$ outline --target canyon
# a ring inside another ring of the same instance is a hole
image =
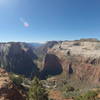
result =
[[[50,41],[44,44],[37,46],[33,46],[33,44],[26,43],[20,42],[16,42],[0,43],[0,100],[25,100],[25,98],[16,85],[12,81],[9,77],[9,73],[13,73],[19,75],[23,75],[23,76],[28,78],[32,78],[36,76],[41,80],[45,81],[43,83],[45,87],[50,88],[52,86],[53,90],[50,91],[56,91],[60,92],[62,91],[57,91],[60,90],[61,89],[63,85],[69,85],[74,86],[75,89],[79,89],[83,91],[86,91],[90,89],[96,88],[100,86],[100,41],[96,39],[80,39],[82,40],[66,41]],[[15,96],[15,98],[19,97],[21,99],[13,99]],[[9,91],[13,94],[11,95],[10,93],[9,95]],[[58,89],[59,90],[56,90],[54,89]]]
[[[13,72],[15,73],[24,75],[29,77],[34,76],[38,73],[41,78],[45,78],[49,76],[57,77],[66,79],[66,80],[75,78],[75,80],[81,81],[85,81],[89,82],[94,81],[91,83],[99,84],[100,80],[100,41],[96,39],[80,39],[82,40],[68,41],[50,41],[45,44],[38,47],[33,46],[26,43],[17,42],[1,43],[0,44],[0,66],[5,69],[9,72]]]

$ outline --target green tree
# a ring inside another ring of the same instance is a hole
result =
[[[21,85],[23,83],[24,77],[20,75],[12,74],[10,74],[10,78],[13,82],[13,83],[17,85]]]
[[[29,92],[29,100],[48,100],[48,92],[47,94],[46,90],[40,81],[37,77],[35,77],[32,82]]]

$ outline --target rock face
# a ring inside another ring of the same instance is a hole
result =
[[[46,57],[44,66],[44,70],[47,70],[43,73],[47,73],[49,74],[55,72],[55,68],[58,69],[59,69],[59,63],[60,65],[61,73],[59,73],[60,78],[72,79],[76,81],[80,81],[90,83],[95,85],[100,83],[100,41],[99,41],[95,39],[91,39],[85,40],[87,39],[81,39],[83,40],[71,41],[67,41],[59,42],[53,46],[54,47],[48,49],[47,53],[47,57]],[[52,55],[56,57],[54,57],[48,56],[48,55]],[[57,75],[56,73],[55,75]],[[60,60],[57,60],[58,59]],[[62,75],[64,76],[61,76]]]
[[[82,40],[70,41],[63,41],[57,42],[55,41],[49,42],[46,44],[40,47],[31,47],[24,43],[1,43],[0,46],[0,66],[10,72],[18,73],[19,74],[23,74],[27,76],[31,75],[36,75],[37,73],[37,67],[39,64],[41,71],[40,76],[43,78],[45,78],[49,76],[56,76],[56,74],[58,78],[58,75],[61,79],[64,78],[67,80],[72,79],[78,81],[93,83],[98,84],[100,83],[100,41],[99,41],[95,39],[80,39]],[[37,63],[35,64],[34,60],[38,60],[38,65],[36,65]],[[42,66],[42,69],[41,67]]]
[[[4,70],[0,68],[0,100],[25,100],[25,99],[20,93],[16,87],[9,78],[9,77],[8,73]]]
[[[1,43],[0,46],[0,65],[1,67],[6,69],[7,71],[12,72],[19,74],[23,74],[27,76],[29,76],[33,71],[33,73],[36,72],[37,69],[35,64],[34,64],[33,60],[36,59],[36,56],[33,52],[31,48],[27,47],[28,46],[24,43],[15,43],[11,42],[13,43]]]
[[[70,55],[76,56],[74,55],[79,56],[77,55],[87,57],[99,58],[100,56],[100,52],[99,54],[100,50],[100,42],[96,42],[84,41],[71,41],[69,42],[63,42],[56,45],[52,48],[52,49],[56,51],[60,50],[62,54],[63,53],[65,55],[69,52],[72,54]]]
[[[48,42],[44,45],[42,45],[38,47],[37,46],[35,47],[30,44],[26,43],[18,42],[12,42],[4,43],[0,43],[0,67],[5,69],[9,72],[13,72],[19,74],[21,74],[27,76],[32,76],[37,74],[38,72],[38,67],[37,69],[38,64],[37,66],[34,62],[35,61],[38,59],[45,57],[45,56],[47,52],[48,48],[53,48],[51,47],[59,42],[53,41],[52,42]],[[41,61],[38,62],[41,64]]]
[[[58,75],[62,72],[62,66],[61,66],[59,58],[55,55],[51,54],[47,54],[45,58],[44,67],[43,72],[42,70],[41,75],[42,79],[44,76],[44,78],[49,76]]]

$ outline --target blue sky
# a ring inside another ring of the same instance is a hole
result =
[[[0,41],[4,42],[5,41],[13,41],[38,42],[42,42],[50,40],[73,40],[83,38],[96,38],[100,39],[100,0],[0,0]]]

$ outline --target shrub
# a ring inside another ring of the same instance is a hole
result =
[[[74,87],[73,87],[69,85],[64,85],[63,90],[63,91],[67,93],[75,90]]]
[[[76,97],[75,100],[96,100],[97,92],[93,91],[88,91],[88,92],[81,96]]]
[[[22,84],[24,79],[21,75],[16,75],[12,74],[11,73],[10,78],[13,82],[13,83],[17,85],[21,85]]]
[[[33,80],[28,94],[29,94],[29,100],[48,100],[48,94],[42,84],[39,79],[35,77]]]

